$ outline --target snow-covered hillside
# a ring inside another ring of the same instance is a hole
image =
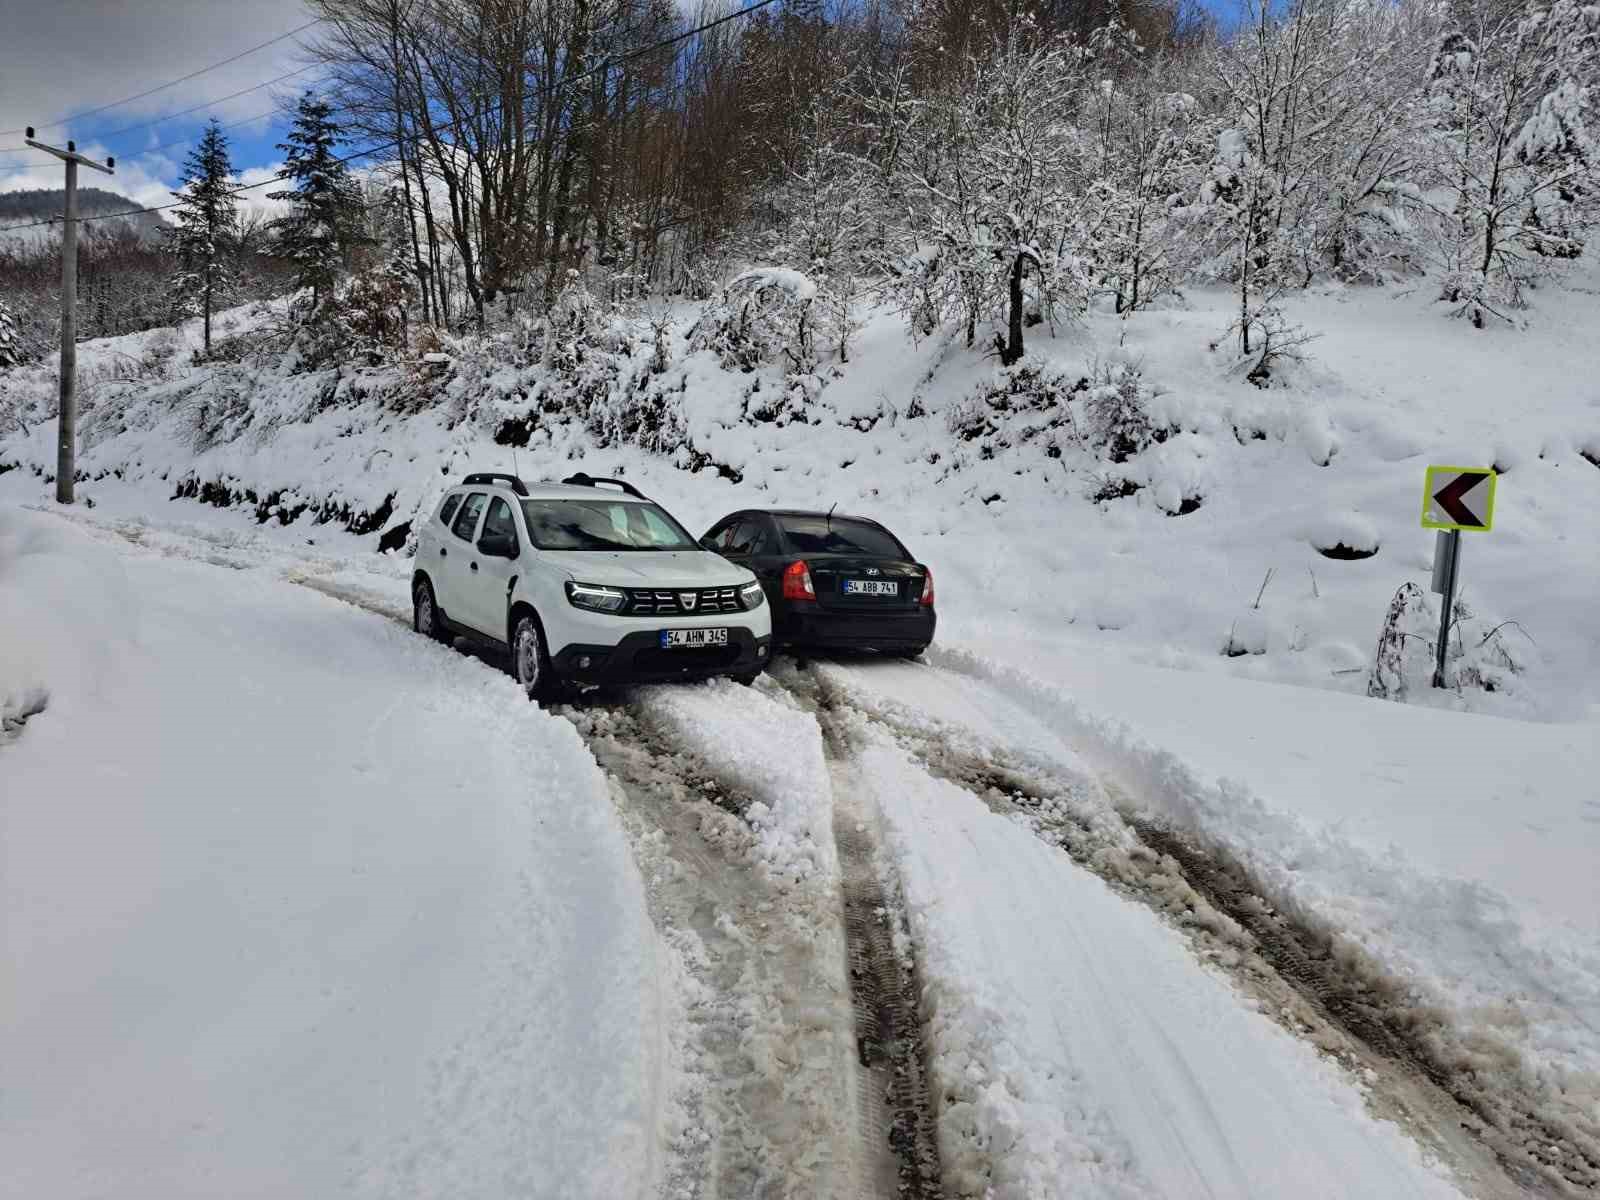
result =
[[[1444,319],[1429,289],[1316,289],[1294,297],[1289,313],[1319,338],[1263,390],[1247,384],[1207,344],[1227,323],[1228,296],[1196,291],[1187,306],[1033,332],[1031,357],[1012,372],[948,339],[911,340],[894,314],[878,312],[853,342],[848,363],[825,362],[814,375],[788,376],[773,362],[723,367],[684,305],[658,351],[647,325],[597,318],[551,345],[514,332],[450,345],[451,362],[371,371],[187,364],[194,332],[145,334],[84,346],[83,467],[93,499],[131,488],[154,505],[178,495],[241,505],[261,518],[312,526],[321,517],[377,540],[432,504],[442,487],[468,469],[517,469],[529,477],[626,473],[698,530],[738,505],[838,506],[886,520],[937,572],[945,636],[1040,638],[1109,651],[1130,661],[1364,693],[1387,606],[1402,583],[1427,584],[1434,536],[1418,526],[1424,467],[1437,463],[1492,465],[1501,472],[1495,532],[1465,539],[1460,663],[1481,685],[1435,694],[1416,655],[1410,701],[1555,720],[1580,718],[1600,699],[1600,634],[1585,617],[1600,589],[1600,560],[1586,551],[1600,479],[1600,403],[1591,331],[1600,317],[1600,271],[1591,264],[1568,283],[1539,292],[1526,327],[1478,329]],[[0,463],[8,496],[40,495],[54,467],[53,374],[46,365],[0,374]],[[1099,435],[1090,382],[1117,376],[1149,418],[1132,445]],[[264,309],[225,316],[222,329],[245,330],[267,318]]]

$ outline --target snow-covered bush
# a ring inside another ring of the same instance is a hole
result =
[[[10,367],[20,365],[24,360],[24,350],[21,332],[4,299],[0,297],[0,368]]]
[[[1027,358],[1012,367],[996,369],[991,379],[950,410],[945,421],[951,433],[961,442],[976,443],[981,457],[992,458],[998,450],[1031,443],[1039,443],[1048,457],[1060,457],[1065,447],[1082,443],[1071,401],[1089,388],[1089,381],[1034,358]]]
[[[1431,687],[1436,662],[1439,610],[1432,598],[1413,582],[1402,585],[1389,606],[1366,689],[1371,697],[1401,701],[1417,697]],[[1445,670],[1447,687],[1459,693],[1468,689],[1490,693],[1513,694],[1521,685],[1519,680],[1530,669],[1532,641],[1516,622],[1504,621],[1490,625],[1479,617],[1464,599],[1456,598]]]
[[[817,364],[817,342],[822,316],[814,307],[818,292],[816,283],[800,271],[769,267],[745,271],[728,283],[717,300],[708,303],[688,334],[690,351],[708,350],[716,354],[724,369],[749,372],[766,363],[779,363],[791,374],[814,375]]]
[[[1155,442],[1164,441],[1169,431],[1152,415],[1151,402],[1159,393],[1145,378],[1139,364],[1115,361],[1094,364],[1081,400],[1084,416],[1082,431],[1089,446],[1110,461],[1120,463],[1139,453]]]
[[[338,302],[341,318],[351,337],[350,350],[353,360],[373,367],[405,353],[408,339],[407,307],[414,290],[408,277],[391,264],[356,274],[341,292]]]

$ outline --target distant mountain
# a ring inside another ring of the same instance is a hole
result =
[[[0,246],[45,244],[59,239],[65,196],[64,189],[38,189],[0,193]],[[118,240],[130,234],[147,244],[156,241],[168,226],[158,213],[138,212],[128,216],[113,216],[142,208],[138,203],[118,193],[94,187],[79,187],[78,192],[79,217],[108,217],[80,225],[80,243],[102,240]],[[8,228],[20,225],[35,226],[24,231]],[[50,226],[36,226],[39,221],[54,221]]]

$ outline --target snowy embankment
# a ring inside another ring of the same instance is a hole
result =
[[[0,1124],[0,1194],[17,1197],[406,1195],[595,1197],[645,1194],[659,1173],[658,1120],[670,1074],[662,1039],[670,966],[645,914],[643,890],[599,773],[571,727],[520,702],[514,686],[387,622],[266,575],[113,550],[55,516],[0,509],[0,693],[48,695],[48,706],[0,748],[0,857],[7,1116]]]
[[[1551,720],[1580,720],[1600,699],[1600,640],[1586,615],[1600,587],[1600,564],[1581,537],[1600,490],[1600,409],[1590,333],[1600,311],[1600,263],[1585,261],[1568,280],[1535,293],[1526,328],[1478,330],[1443,316],[1430,288],[1315,288],[1286,299],[1289,316],[1319,336],[1262,391],[1228,373],[1229,351],[1207,348],[1232,317],[1232,296],[1196,288],[1181,307],[1029,331],[1030,358],[1011,376],[943,334],[914,343],[896,313],[867,311],[846,363],[824,361],[815,375],[786,378],[775,361],[745,373],[693,342],[697,306],[678,307],[659,370],[647,326],[619,319],[583,347],[522,347],[514,330],[452,346],[452,364],[284,375],[279,368],[186,365],[190,328],[84,345],[83,491],[99,503],[161,507],[181,492],[324,541],[354,527],[367,547],[404,541],[405,526],[466,470],[518,468],[527,477],[559,478],[576,469],[629,476],[699,531],[741,505],[827,507],[879,516],[934,568],[948,637],[1045,639],[1063,651],[1106,651],[1133,662],[1363,694],[1388,603],[1404,582],[1427,583],[1434,536],[1418,527],[1424,468],[1431,463],[1489,464],[1501,471],[1495,532],[1468,539],[1462,565],[1465,649],[1490,659],[1490,689],[1412,690],[1411,702]],[[46,363],[0,374],[1,496],[41,497],[54,463],[52,370]],[[1153,439],[1127,454],[1097,443],[1078,379],[1125,365],[1135,368]],[[223,318],[236,335],[271,319],[242,309]]]

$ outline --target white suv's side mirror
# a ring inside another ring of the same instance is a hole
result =
[[[485,533],[480,538],[476,549],[486,557],[498,557],[508,559],[518,558],[519,550],[516,539],[512,535]]]

